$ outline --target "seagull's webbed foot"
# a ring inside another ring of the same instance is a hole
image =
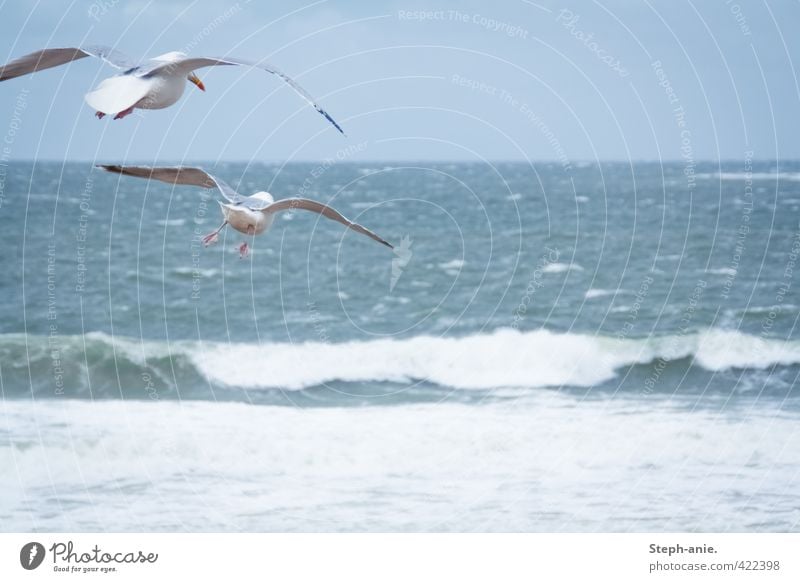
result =
[[[96,111],[95,114],[95,115],[98,119],[102,119],[104,118],[106,114],[100,111]]]
[[[247,242],[243,242],[239,247],[240,259],[243,259],[248,256],[249,252],[249,246]]]
[[[204,246],[207,247],[218,242],[219,235],[219,231],[215,231],[206,235],[201,239]]]
[[[214,231],[203,237],[201,241],[205,247],[207,247],[218,242],[219,234],[222,229],[227,225],[227,221],[225,221]]]
[[[134,108],[132,107],[128,107],[130,108],[124,110],[117,113],[114,117],[115,120],[120,119],[122,119],[127,116],[133,113]]]

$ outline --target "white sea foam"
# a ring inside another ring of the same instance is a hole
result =
[[[780,304],[776,304],[765,306],[751,306],[741,311],[743,313],[753,315],[757,315],[775,313],[784,313],[796,311],[799,307],[797,305],[789,303],[784,303]]]
[[[593,289],[586,290],[585,297],[586,299],[590,299],[595,298],[615,295],[618,293],[614,290],[598,289]]]
[[[706,173],[697,175],[698,178],[728,180],[738,180],[742,181],[749,180],[771,180],[800,181],[800,172],[735,172],[721,172],[717,173]]]
[[[455,259],[445,263],[439,264],[439,267],[445,271],[450,274],[455,274],[459,272],[463,267],[465,265],[465,261],[461,259]]]
[[[694,356],[695,363],[710,371],[738,368],[764,369],[775,364],[787,365],[800,363],[800,342],[764,339],[734,331],[710,330],[702,333],[644,339],[625,339],[577,334],[560,334],[542,330],[527,332],[504,329],[493,333],[454,338],[444,338],[423,336],[400,340],[384,339],[363,342],[275,344],[180,344],[174,347],[187,354],[197,368],[213,382],[239,387],[298,389],[334,381],[358,382],[371,381],[411,382],[419,379],[460,389],[488,389],[500,387],[590,386],[612,379],[620,367],[651,362],[658,359],[671,360]]]
[[[182,218],[178,218],[176,219],[161,219],[156,221],[156,224],[160,226],[182,226],[186,224],[186,219]]]
[[[583,267],[576,263],[549,263],[542,268],[542,272],[550,274],[556,274],[565,272],[570,271],[584,271]]]
[[[9,400],[4,403],[3,421],[8,435],[0,449],[0,512],[5,530],[84,531],[557,531],[684,531],[787,531],[797,527],[796,502],[800,436],[797,412],[764,403],[740,413],[736,407],[715,406],[713,411],[684,407],[653,394],[647,401],[626,399],[578,400],[550,392],[497,403],[466,405],[451,401],[400,406],[329,407],[259,406],[220,402],[51,401]],[[731,495],[731,475],[743,494]],[[645,511],[658,499],[656,518]]]
[[[174,269],[174,273],[185,276],[194,276],[206,278],[210,278],[219,275],[220,271],[218,269],[208,268],[204,269],[184,266]]]

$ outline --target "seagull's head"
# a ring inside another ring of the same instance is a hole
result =
[[[195,73],[191,73],[187,78],[190,82],[197,86],[200,90],[205,91],[205,87],[203,83]]]

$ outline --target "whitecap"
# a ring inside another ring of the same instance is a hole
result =
[[[586,291],[585,296],[586,299],[590,299],[595,298],[607,296],[612,296],[617,294],[617,291],[613,290],[599,289],[590,289]]]
[[[697,364],[710,371],[747,368],[764,369],[776,364],[787,365],[800,363],[800,342],[761,338],[736,331],[713,329],[698,333],[641,339],[624,339],[584,334],[558,333],[542,330],[524,332],[502,329],[490,334],[477,334],[458,338],[419,336],[407,339],[382,339],[359,342],[330,343],[312,342],[289,344],[205,344],[202,349],[184,347],[194,365],[212,381],[239,387],[300,389],[334,381],[386,381],[405,382],[421,380],[461,389],[489,389],[499,387],[592,386],[614,378],[618,369],[631,365],[693,357]]]
[[[714,179],[736,181],[759,180],[773,180],[800,181],[800,172],[720,172],[716,173],[697,174],[697,178],[710,179]]]
[[[553,274],[561,273],[569,271],[584,271],[583,267],[576,263],[549,263],[542,268],[542,273]]]
[[[174,269],[174,273],[181,276],[187,276],[209,278],[217,276],[220,272],[219,270],[211,268],[202,269],[193,267],[184,266]]]
[[[182,226],[186,224],[186,218],[178,218],[176,219],[161,219],[156,221],[156,224],[160,226]]]
[[[440,263],[438,266],[449,274],[457,274],[462,269],[466,262],[462,259],[455,259],[445,263]]]

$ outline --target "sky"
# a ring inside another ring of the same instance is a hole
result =
[[[346,138],[338,133],[275,76],[245,68],[211,68],[197,71],[207,89],[205,93],[188,84],[182,100],[168,109],[139,112],[123,120],[96,119],[82,96],[115,70],[95,58],[0,83],[0,152],[6,160],[86,160],[159,162],[192,160],[270,162],[325,160],[523,160],[565,163],[600,160],[800,159],[800,84],[795,63],[800,55],[800,39],[793,31],[800,19],[800,3],[792,1],[677,0],[601,1],[340,0],[287,2],[180,0],[0,0],[0,61],[4,62],[41,48],[108,44],[138,59],[177,50],[196,56],[234,56],[269,61],[295,78],[346,129]]]

